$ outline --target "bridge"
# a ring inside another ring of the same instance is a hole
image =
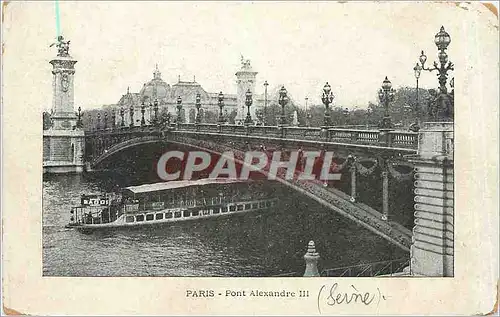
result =
[[[287,126],[262,126],[215,124],[188,124],[179,123],[165,126],[151,125],[106,128],[85,132],[86,146],[85,160],[89,169],[97,169],[106,164],[112,164],[112,158],[126,150],[147,144],[169,144],[183,146],[219,155],[228,151],[234,153],[236,164],[244,165],[244,152],[250,150],[260,150],[264,144],[266,148],[278,149],[284,152],[296,149],[333,151],[341,162],[339,169],[347,172],[350,177],[351,190],[347,193],[331,186],[325,186],[321,180],[311,180],[285,179],[284,173],[278,169],[277,181],[290,188],[313,199],[327,208],[344,216],[401,248],[408,251],[411,244],[411,231],[402,225],[393,220],[389,211],[389,175],[396,173],[411,179],[413,169],[406,157],[417,153],[418,133],[412,132],[367,130],[339,128],[295,127]],[[382,184],[382,211],[377,210],[370,205],[370,200],[360,201],[357,191],[357,175],[373,173],[376,169],[381,171]],[[396,171],[396,165],[408,167],[409,172],[405,175]]]

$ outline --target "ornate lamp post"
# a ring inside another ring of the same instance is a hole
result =
[[[91,113],[88,114],[89,126],[89,130],[91,130],[92,132],[93,128],[93,119]]]
[[[201,122],[201,116],[200,112],[201,104],[201,97],[200,93],[197,93],[196,95],[196,99],[195,106],[197,110],[196,114],[196,118],[195,120],[196,124],[202,123]]]
[[[335,97],[332,92],[331,90],[331,86],[327,82],[324,87],[323,90],[322,101],[325,106],[324,119],[324,127],[329,127],[331,123],[330,122],[330,111],[329,107],[331,103],[332,104]]]
[[[289,100],[288,96],[287,95],[287,91],[284,86],[282,86],[279,92],[279,98],[278,102],[282,109],[281,110],[280,121],[280,125],[282,125],[282,126],[286,124],[285,107]]]
[[[391,119],[389,112],[389,103],[393,101],[395,92],[392,87],[392,83],[388,80],[387,75],[382,83],[382,87],[379,91],[378,96],[380,101],[384,106],[384,116],[380,125],[380,130],[392,130],[392,126]]]
[[[306,120],[306,126],[310,126],[310,120],[312,116],[309,110],[308,103],[308,99],[310,98],[306,97],[305,98],[305,104]]]
[[[121,107],[120,110],[121,122],[120,126],[123,127],[124,127],[125,123],[124,125],[124,111],[125,113],[124,107]]]
[[[132,104],[131,104],[129,108],[130,118],[130,127],[133,127],[134,125],[134,108]]]
[[[440,93],[434,101],[434,103],[430,112],[433,119],[440,121],[447,121],[452,120],[454,103],[453,98],[448,94],[446,84],[449,70],[454,70],[454,66],[453,63],[448,61],[448,57],[446,50],[451,41],[451,37],[445,30],[443,26],[442,26],[436,35],[434,41],[439,51],[438,54],[439,64],[435,61],[432,68],[426,68],[425,64],[427,57],[422,50],[419,59],[422,69],[430,72],[434,71],[438,71],[438,77]]]
[[[177,102],[177,123],[180,124],[181,122],[181,118],[182,102],[182,98],[179,96],[178,95]]]
[[[141,106],[141,126],[144,126],[145,124],[145,120],[144,116],[145,112],[145,108],[144,101]]]
[[[105,131],[107,128],[108,114],[106,111],[104,114],[104,127]]]
[[[266,125],[267,109],[267,90],[269,83],[268,85],[267,79],[264,83],[265,93],[265,99],[264,110],[263,119],[263,123],[264,127]]]
[[[159,106],[158,99],[155,99],[154,104],[154,124],[157,125],[158,123],[158,112]]]
[[[416,123],[416,128],[419,129],[420,125],[420,114],[419,95],[419,79],[423,68],[422,67],[419,63],[416,63],[416,65],[413,69],[416,80],[416,99],[415,112],[416,120],[415,125]]]
[[[222,92],[220,92],[218,96],[218,106],[220,111],[219,112],[219,123],[223,123],[225,121],[224,118],[223,110],[224,104],[224,96]]]
[[[247,108],[247,114],[244,123],[247,125],[249,125],[253,123],[250,112],[250,108],[252,104],[252,94],[250,90],[248,89],[245,95],[246,97],[245,104]]]
[[[97,115],[97,130],[100,130],[100,122],[101,116],[100,111]]]

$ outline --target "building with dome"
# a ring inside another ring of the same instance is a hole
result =
[[[167,111],[173,118],[177,118],[177,101],[180,96],[182,103],[181,118],[184,123],[194,123],[196,116],[196,95],[200,93],[201,105],[201,121],[206,123],[205,116],[207,112],[219,114],[218,99],[219,92],[208,92],[194,79],[190,81],[181,81],[180,75],[177,83],[171,85],[163,80],[158,65],[155,66],[152,79],[144,84],[139,92],[130,92],[130,88],[121,97],[116,105],[111,106],[114,116],[116,126],[122,126],[122,114],[124,126],[130,126],[132,120],[134,126],[141,125],[142,117],[142,112],[144,108],[144,120],[146,125],[154,121],[154,104],[158,102],[158,115]],[[250,90],[254,95],[251,111],[252,118],[257,121],[255,115],[257,109],[264,106],[265,100],[264,96],[255,94],[256,72],[251,69],[250,60],[242,61],[241,69],[236,72],[237,94],[224,94],[224,106],[223,110],[226,117],[236,111],[236,123],[242,123],[246,116],[245,97],[246,90]]]

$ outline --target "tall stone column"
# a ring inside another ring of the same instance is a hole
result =
[[[56,45],[58,52],[57,56],[51,60],[53,80],[52,86],[53,90],[52,112],[51,119],[53,123],[51,127],[43,132],[43,140],[45,152],[43,156],[43,173],[70,173],[83,171],[83,154],[85,145],[84,136],[84,132],[77,124],[77,117],[74,107],[74,83],[75,65],[77,61],[70,56],[69,51],[69,41],[65,41],[63,37],[59,35]]]
[[[415,199],[415,224],[413,230],[411,253],[411,271],[413,275],[432,276],[453,276],[454,258],[454,197],[453,126],[453,122],[443,122],[439,123],[425,123],[423,128],[419,132],[419,139],[418,154],[409,160],[415,164],[415,178],[414,187]]]

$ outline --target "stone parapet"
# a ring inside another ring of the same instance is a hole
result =
[[[65,137],[84,137],[84,131],[80,129],[70,130],[63,130],[49,129],[43,131],[43,136],[46,137],[54,136]]]

